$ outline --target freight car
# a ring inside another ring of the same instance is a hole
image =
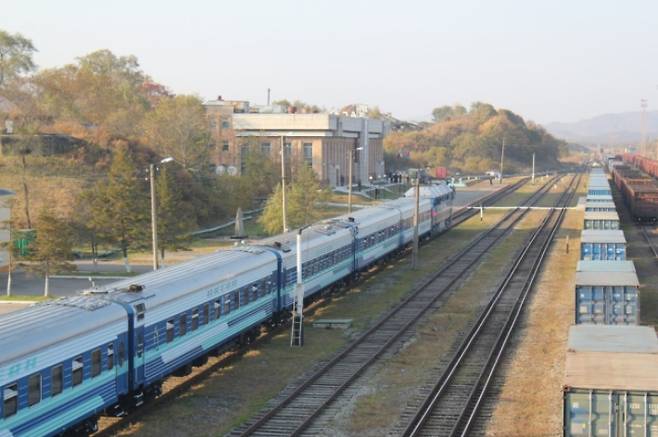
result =
[[[104,413],[119,415],[158,395],[164,379],[173,374],[183,374],[232,343],[252,340],[263,325],[275,324],[288,313],[293,303],[294,285],[297,279],[295,233],[287,233],[254,244],[236,247],[87,291],[85,295],[44,303],[0,317],[0,436],[51,436],[66,432],[87,433],[96,430],[97,416]],[[301,268],[306,297],[313,298],[322,291],[402,248],[412,240],[415,197],[409,197],[388,202],[314,225],[305,230]],[[454,192],[446,184],[431,187],[431,197],[423,196],[420,202],[419,233],[424,238],[451,225]]]
[[[638,221],[655,221],[658,217],[658,183],[654,178],[632,166],[628,164],[614,166],[612,171],[614,183],[621,194],[633,217]]]

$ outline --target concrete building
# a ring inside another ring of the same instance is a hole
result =
[[[280,162],[282,144],[287,163],[304,162],[313,168],[321,181],[331,186],[346,185],[348,178],[350,155],[354,153],[353,174],[354,183],[368,184],[371,178],[376,179],[385,176],[383,145],[383,139],[389,128],[387,123],[380,120],[362,117],[355,117],[326,113],[287,113],[279,105],[261,106],[251,106],[246,101],[227,101],[219,99],[205,103],[209,123],[215,144],[212,153],[213,164],[217,166],[218,173],[239,174],[243,171],[247,155],[256,151],[270,156],[274,161]]]
[[[9,219],[10,221],[11,211],[10,202],[14,196],[14,192],[0,188],[0,270],[5,270],[7,267],[9,262],[9,258],[6,246],[10,240]]]

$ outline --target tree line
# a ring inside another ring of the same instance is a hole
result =
[[[420,130],[405,132],[395,132],[387,136],[384,141],[387,169],[393,170],[417,166],[442,166],[461,171],[481,173],[496,168],[500,159],[503,140],[506,144],[505,151],[506,169],[515,170],[530,166],[533,153],[536,154],[536,162],[548,167],[557,165],[559,156],[568,152],[566,143],[553,137],[542,127],[506,109],[498,109],[487,103],[475,102],[469,108],[459,105],[437,107],[432,112],[433,122],[423,124]]]

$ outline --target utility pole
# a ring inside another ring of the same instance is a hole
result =
[[[363,147],[359,147],[355,148],[350,148],[348,168],[348,214],[351,214],[352,210],[352,196],[353,174],[353,165],[355,161],[356,157],[356,152],[363,149]]]
[[[533,153],[532,156],[532,177],[531,181],[534,186],[535,182],[535,153]]]
[[[286,196],[285,167],[285,137],[281,135],[281,169],[282,191],[282,215],[283,231],[284,233],[288,231],[287,225],[286,200]]]
[[[303,312],[304,290],[302,272],[302,232],[307,227],[303,227],[298,230],[296,240],[296,265],[297,277],[295,289],[295,298],[293,310],[293,317],[291,331],[291,346],[303,346]]]
[[[150,163],[149,168],[150,194],[151,198],[151,216],[152,238],[153,264],[153,270],[158,270],[158,251],[157,228],[156,198],[155,197],[155,165]]]
[[[412,269],[416,269],[418,262],[419,240],[419,213],[420,191],[420,169],[418,169],[416,174],[415,193],[415,199],[414,224],[413,244],[412,253]]]
[[[8,227],[9,238],[8,257],[8,269],[7,286],[6,295],[11,297],[12,277],[12,270],[13,242],[12,238],[11,217],[11,212]]]
[[[641,108],[641,152],[644,156],[649,157],[653,157],[648,155],[647,136],[647,122],[646,111],[648,104],[647,99],[642,99],[640,104]]]
[[[504,135],[503,137],[501,154],[500,169],[500,184],[504,183],[503,182],[504,161],[505,143],[506,139]]]

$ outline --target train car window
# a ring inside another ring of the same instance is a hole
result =
[[[205,304],[203,307],[203,318],[202,323],[209,323],[210,319],[209,312],[209,304]]]
[[[174,329],[174,320],[168,320],[166,323],[166,339],[167,343],[172,342],[175,336]]]
[[[75,386],[81,384],[83,380],[83,356],[79,356],[73,360],[72,367],[72,385]]]
[[[241,290],[240,289],[239,305],[240,307],[244,306],[248,304],[250,300],[249,297],[249,289],[250,288],[246,287]]]
[[[28,405],[32,406],[40,402],[42,394],[41,390],[42,380],[41,374],[37,373],[32,375],[28,377]]]
[[[63,391],[63,365],[59,365],[55,366],[51,369],[51,396],[55,396]]]
[[[138,333],[137,344],[137,355],[138,357],[142,357],[144,350],[144,335],[145,334],[141,333],[139,335]]]
[[[136,316],[138,321],[144,320],[145,316],[145,305],[144,303],[140,303],[135,305]]]
[[[232,302],[231,302],[233,294],[232,293],[228,293],[230,294],[225,295],[223,299],[224,299],[224,304],[223,315],[229,314],[231,310],[231,306]]]
[[[213,304],[214,305],[214,309],[215,319],[219,319],[221,315],[221,302],[220,300],[216,300]]]
[[[234,291],[232,294],[231,303],[231,311],[238,309],[240,303],[239,300],[239,293],[238,291]]]
[[[250,288],[250,301],[254,301],[258,299],[259,295],[258,290],[259,292],[259,284],[253,284]]]
[[[101,373],[101,352],[100,348],[97,349],[91,352],[91,377],[95,377]]]
[[[184,314],[180,316],[179,323],[179,335],[182,336],[186,334],[187,330],[187,318],[185,314]]]
[[[119,342],[118,353],[118,363],[121,367],[123,365],[125,357],[125,346],[123,342]]]
[[[114,366],[114,348],[113,344],[109,344],[107,347],[107,366],[108,370],[112,370]]]
[[[14,415],[17,413],[18,405],[18,385],[19,384],[15,383],[10,385],[5,386],[3,390],[3,414],[4,418],[6,418]]]
[[[199,311],[198,309],[194,309],[192,313],[191,324],[191,330],[193,331],[197,329],[199,325]]]

